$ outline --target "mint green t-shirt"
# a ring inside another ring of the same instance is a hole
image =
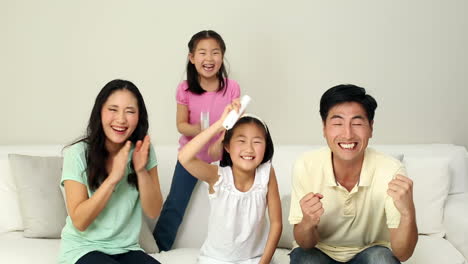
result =
[[[128,184],[127,178],[129,173],[134,146],[132,146],[129,156],[125,175],[116,186],[114,192],[105,207],[97,217],[86,230],[82,232],[75,228],[71,220],[70,216],[67,216],[65,225],[61,235],[62,239],[59,257],[59,263],[64,264],[74,264],[83,256],[92,251],[98,251],[111,255],[125,253],[129,251],[142,250],[138,242],[142,219],[142,210],[138,192],[136,188]],[[71,146],[65,150],[64,157],[61,184],[66,180],[71,180],[79,182],[87,186],[89,198],[95,193],[89,189],[86,168],[86,153],[87,143],[81,142]],[[146,168],[148,170],[156,166],[157,162],[154,150],[150,145],[149,157]]]

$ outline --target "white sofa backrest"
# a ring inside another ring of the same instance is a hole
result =
[[[64,146],[55,144],[57,145],[0,145],[0,159],[7,158],[10,153],[27,155],[50,156],[61,156],[62,150]]]
[[[435,157],[448,158],[451,177],[451,184],[450,193],[468,192],[468,155],[465,148],[449,144],[422,144],[420,145],[374,145],[373,148],[393,156],[402,154],[406,157]],[[208,223],[209,207],[206,185],[198,183],[195,189],[185,217],[180,229],[174,246],[178,248],[183,247],[200,247],[205,238]],[[13,182],[9,170],[8,157],[9,153],[44,156],[61,156],[62,146],[58,145],[32,146],[23,146],[0,146],[0,208],[13,208],[18,204]],[[284,197],[290,194],[291,186],[291,173],[294,162],[303,153],[323,147],[318,145],[309,146],[305,145],[276,145],[273,161],[279,185],[280,195]],[[155,150],[159,164],[158,169],[162,192],[165,198],[168,194],[177,157],[177,145],[166,145],[160,146],[156,145]],[[19,215],[14,216],[14,209],[7,218],[0,219],[0,232],[11,231],[11,228],[21,229],[22,223]],[[289,206],[283,206],[283,225],[288,226],[287,217],[289,210]],[[286,227],[283,232],[282,240],[289,241],[291,235]],[[16,214],[20,213],[16,207]]]

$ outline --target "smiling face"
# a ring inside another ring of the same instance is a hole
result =
[[[334,162],[351,162],[362,161],[364,157],[364,153],[369,140],[372,136],[373,127],[373,122],[368,120],[365,109],[359,103],[353,102],[345,102],[334,106],[329,111],[326,119],[323,123],[323,133],[332,152]]]
[[[129,90],[124,89],[122,90],[118,90],[114,92],[108,97],[101,110],[101,119],[102,125],[106,138],[106,147],[110,150],[120,148],[132,134],[135,130],[139,119],[139,112],[137,99]]]
[[[245,123],[236,127],[230,140],[228,145],[224,147],[229,154],[232,161],[233,168],[248,172],[255,172],[255,170],[261,163],[265,154],[266,142],[264,130],[254,123]]]
[[[199,78],[207,80],[217,80],[217,75],[222,65],[223,61],[223,56],[221,48],[219,44],[215,39],[212,38],[202,39],[203,40],[198,41],[194,50],[189,55],[189,59],[192,64],[194,64],[199,76]]]

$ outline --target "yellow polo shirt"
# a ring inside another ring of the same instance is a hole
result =
[[[397,228],[400,221],[400,214],[396,208],[391,197],[387,195],[388,184],[397,174],[406,175],[406,170],[400,161],[369,148],[365,152],[363,165],[358,184],[350,191],[336,183],[334,175],[330,149],[326,147],[317,151],[306,153],[295,162],[293,172],[291,202],[289,221],[292,225],[300,223],[303,217],[299,202],[308,192],[320,193],[324,196],[322,200],[324,211],[318,226],[318,231],[320,239],[316,247],[335,260],[342,262],[347,262],[360,252],[371,246],[380,245],[390,248],[389,228]],[[294,248],[299,246],[294,240]]]

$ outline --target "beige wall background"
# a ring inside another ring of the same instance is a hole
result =
[[[264,118],[269,125],[276,144],[323,144],[318,107],[320,96],[327,88],[342,83],[352,83],[365,87],[378,101],[373,142],[381,144],[428,143],[452,143],[468,146],[468,15],[468,0],[434,0],[290,1],[221,1],[128,1],[0,0],[0,104],[1,144],[66,144],[83,134],[95,98],[100,89],[111,79],[122,78],[132,80],[142,90],[150,115],[150,131],[155,144],[176,144],[179,136],[175,126],[175,91],[177,84],[185,78],[187,43],[193,34],[203,29],[214,29],[222,35],[227,45],[226,57],[230,70],[230,77],[239,82],[243,93],[253,97],[249,110]]]

